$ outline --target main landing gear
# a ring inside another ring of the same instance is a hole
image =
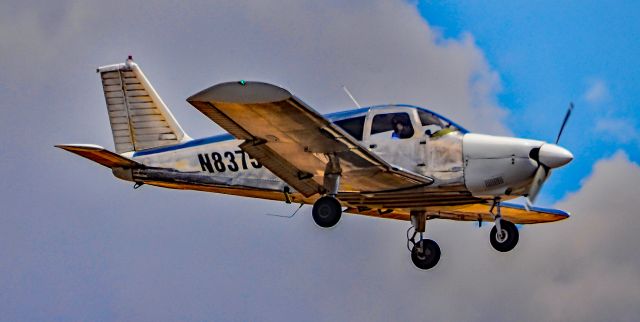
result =
[[[493,248],[500,252],[507,252],[513,249],[517,244],[519,240],[519,233],[516,226],[510,222],[502,219],[500,208],[500,199],[496,198],[489,212],[495,217],[495,225],[492,229],[490,235],[490,241]],[[493,213],[494,207],[496,210],[496,214]]]
[[[332,227],[338,223],[341,217],[342,210],[341,206],[339,202],[335,197],[331,196],[324,196],[317,200],[314,204],[312,210],[312,215],[315,222],[318,226],[326,228]]]
[[[415,266],[421,269],[425,270],[433,268],[439,261],[441,254],[440,248],[436,242],[432,240],[423,238],[423,233],[425,232],[426,224],[426,213],[423,211],[411,211],[411,219],[412,225],[407,232],[407,247],[411,252],[411,259]],[[413,234],[409,238],[409,234],[413,228]],[[416,242],[416,236],[419,236],[419,240]]]
[[[328,154],[329,161],[326,165],[324,179],[324,188],[328,191],[326,195],[318,199],[314,204],[312,210],[312,215],[315,222],[319,227],[327,228],[335,226],[340,220],[342,212],[342,207],[340,203],[336,198],[338,192],[341,173],[339,159],[333,154]]]

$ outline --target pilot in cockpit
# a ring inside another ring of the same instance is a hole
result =
[[[404,114],[398,114],[393,117],[391,121],[393,130],[392,139],[404,139],[412,137],[414,132],[408,115]]]

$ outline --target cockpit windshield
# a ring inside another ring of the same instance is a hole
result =
[[[427,111],[421,109],[417,109],[418,114],[423,128],[424,133],[429,136],[439,136],[455,131],[461,130],[450,122],[434,114]]]
[[[382,109],[389,110],[396,108],[397,111],[389,111],[389,113],[375,113],[371,123],[371,135],[382,135],[379,133],[393,131],[390,135],[392,138],[401,139],[410,138],[416,133],[423,133],[431,137],[436,138],[452,132],[458,131],[464,134],[469,132],[455,123],[442,116],[421,107],[410,105],[398,104],[396,105],[383,105],[367,107],[328,114],[325,116],[346,132],[359,141],[363,141],[365,123],[369,114],[373,111]],[[407,115],[409,108],[414,110],[418,113],[419,121],[414,119],[415,129],[409,120],[415,117],[412,111]],[[417,127],[421,124],[421,128]]]

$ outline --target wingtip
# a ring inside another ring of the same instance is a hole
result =
[[[104,147],[98,145],[92,144],[55,144],[54,147],[69,151],[81,149],[84,150],[104,150]]]
[[[188,103],[211,102],[224,102],[244,104],[251,104],[266,103],[282,101],[289,99],[293,96],[290,92],[276,85],[261,82],[251,81],[245,81],[241,81],[220,83],[203,90],[187,98]]]

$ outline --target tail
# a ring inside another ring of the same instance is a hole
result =
[[[107,150],[100,146],[89,144],[63,144],[55,146],[88,159],[100,164],[106,167],[111,168],[114,175],[119,178],[128,181],[134,181],[132,168],[141,168],[143,165],[135,161]]]
[[[137,64],[129,57],[125,63],[103,66],[98,68],[96,72],[100,73],[110,121],[116,152],[122,153],[172,145],[187,141],[192,139],[183,130],[167,107],[151,85]]]

